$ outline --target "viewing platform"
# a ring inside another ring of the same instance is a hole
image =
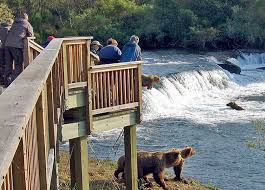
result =
[[[94,65],[90,52],[90,44],[92,37],[73,37],[69,38],[59,38],[52,40],[45,50],[31,39],[27,39],[25,43],[24,60],[25,69],[0,97],[0,160],[1,190],[37,190],[58,189],[59,141],[69,141],[71,157],[70,165],[71,171],[71,186],[79,190],[89,190],[88,165],[88,135],[97,132],[110,130],[116,128],[124,128],[124,141],[126,161],[126,189],[137,190],[136,126],[141,122],[142,108],[142,99],[141,62],[122,63],[102,65]]]

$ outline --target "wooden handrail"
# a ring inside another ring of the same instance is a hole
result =
[[[75,38],[69,39],[53,39],[48,46],[38,54],[31,63],[6,90],[0,97],[0,153],[0,185],[2,189],[10,189],[8,184],[12,184],[12,189],[20,189],[24,186],[32,187],[30,189],[38,189],[44,186],[49,189],[48,185],[51,177],[51,170],[54,170],[54,163],[56,153],[57,129],[60,123],[61,114],[64,110],[64,100],[67,86],[65,86],[67,79],[67,75],[75,70],[67,70],[66,76],[64,73],[64,64],[69,52],[64,53],[65,41],[75,40]],[[29,40],[27,45],[35,51],[41,50],[41,48],[33,42]],[[76,38],[78,42],[81,40],[88,40],[92,38],[87,37],[85,38]],[[83,45],[84,53],[88,52],[87,45]],[[88,60],[82,65],[88,64]],[[56,112],[59,107],[60,112]]]

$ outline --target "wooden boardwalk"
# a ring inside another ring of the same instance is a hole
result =
[[[90,58],[90,45],[91,37],[74,37],[68,38],[54,39],[44,50],[29,38],[25,44],[24,64],[26,68],[23,72],[5,91],[0,97],[0,173],[1,177],[0,182],[1,190],[37,190],[58,189],[58,151],[59,141],[69,141],[71,152],[71,186],[81,190],[89,190],[88,167],[87,136],[93,132],[109,130],[115,128],[124,128],[124,140],[126,160],[126,178],[127,190],[137,190],[136,132],[136,127],[141,121],[142,106],[141,73],[141,63],[137,62],[103,65],[95,66]]]

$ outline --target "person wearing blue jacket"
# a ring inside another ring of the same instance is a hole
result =
[[[138,46],[139,41],[139,37],[135,35],[134,35],[130,37],[130,41],[125,44],[122,50],[121,62],[126,62],[137,61],[142,60],[141,53],[141,49],[139,45]]]

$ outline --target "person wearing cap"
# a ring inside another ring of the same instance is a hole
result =
[[[2,78],[4,73],[5,59],[5,52],[4,54],[5,50],[4,51],[5,47],[5,44],[8,33],[13,23],[13,19],[8,19],[5,23],[1,23],[0,28],[0,76],[2,80]]]
[[[92,60],[93,58],[94,64],[98,64],[100,61],[100,59],[98,55],[100,50],[102,47],[102,46],[99,41],[93,41],[91,44],[91,48],[90,53]]]
[[[135,35],[134,35],[130,37],[130,41],[125,44],[122,50],[121,62],[125,62],[138,61],[142,59],[141,54],[141,49],[139,45],[138,46],[139,41],[139,37]]]
[[[4,76],[6,81],[6,86],[7,86],[22,72],[23,68],[23,53],[24,41],[23,41],[25,38],[33,36],[33,29],[31,25],[28,21],[28,16],[25,12],[21,11],[23,12],[18,12],[16,15],[15,20],[7,36],[7,38],[5,44],[6,48],[5,49],[5,65],[6,63]],[[13,61],[14,59],[15,64],[15,68],[14,70],[12,69]]]
[[[107,40],[107,43],[108,45],[102,48],[99,52],[100,64],[107,64],[114,63],[118,63],[121,57],[121,50],[116,46],[118,46],[118,42],[115,39],[111,38]]]
[[[51,35],[49,36],[48,36],[46,41],[42,44],[42,47],[45,48],[54,38],[55,40],[55,37]]]
[[[98,54],[100,50],[103,46],[101,45],[99,41],[93,41],[91,44],[91,52],[97,55],[98,55]]]

